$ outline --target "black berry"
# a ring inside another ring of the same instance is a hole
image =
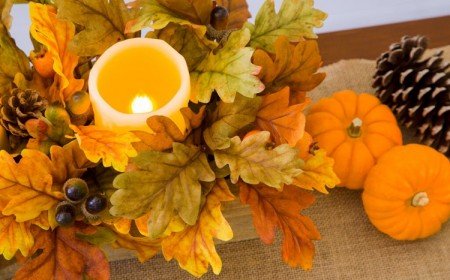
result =
[[[77,178],[72,178],[74,179],[70,179],[65,183],[63,188],[66,199],[74,203],[78,203],[85,199],[89,192],[89,190],[88,186],[84,180]]]
[[[102,212],[107,206],[107,201],[106,197],[100,194],[96,194],[88,197],[85,202],[85,208],[88,213],[92,214],[96,214]]]
[[[228,23],[229,13],[228,11],[225,7],[217,5],[212,11],[211,14],[210,24],[217,30],[223,30],[227,29]]]
[[[76,216],[76,208],[72,205],[67,203],[62,205],[58,206],[56,211],[55,218],[56,222],[61,226],[69,226],[73,224],[75,220]]]

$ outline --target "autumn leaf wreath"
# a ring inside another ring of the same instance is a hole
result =
[[[221,212],[223,207],[238,197],[241,203],[250,205],[255,229],[265,244],[273,243],[277,228],[283,233],[282,259],[292,267],[312,268],[315,241],[321,236],[312,221],[300,212],[314,203],[313,189],[324,193],[339,182],[333,171],[333,162],[305,131],[305,117],[303,111],[310,101],[306,94],[324,80],[324,73],[317,73],[321,60],[313,28],[321,26],[326,14],[313,8],[313,0],[285,0],[277,13],[272,0],[265,0],[253,23],[247,22],[250,15],[246,0],[192,1],[166,0],[140,0],[127,4],[122,0],[82,0],[28,1],[31,19],[30,32],[34,48],[29,57],[19,49],[10,35],[12,0],[0,0],[1,17],[0,28],[1,151],[0,156],[0,253],[8,260],[14,258],[21,264],[15,279],[109,279],[109,264],[101,248],[107,245],[134,251],[142,263],[161,251],[167,261],[175,259],[183,269],[198,277],[206,273],[210,265],[214,273],[221,273],[222,262],[215,249],[214,239],[227,241],[233,238],[233,231]],[[191,95],[189,106],[181,109],[187,127],[182,132],[168,116],[152,116],[146,121],[150,131],[114,131],[95,124],[87,82],[92,68],[100,56],[115,43],[143,36],[166,42],[185,58],[190,73]]]

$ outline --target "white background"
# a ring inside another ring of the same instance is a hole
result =
[[[450,15],[450,0],[315,0],[315,6],[329,14],[324,27],[317,31],[320,33],[364,27],[404,21]],[[31,44],[29,40],[28,28],[29,24],[27,5],[16,5],[13,9],[14,23],[13,21],[12,33],[20,47],[28,53],[31,49]],[[253,16],[255,16],[259,8],[265,0],[246,0],[249,4]],[[274,0],[278,8],[283,0]],[[450,28],[450,26],[439,26],[438,28]]]

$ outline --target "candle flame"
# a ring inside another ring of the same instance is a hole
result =
[[[135,113],[148,113],[152,111],[153,111],[154,107],[152,102],[150,98],[147,96],[143,94],[139,95],[137,95],[134,99],[131,106],[132,108],[132,112]]]

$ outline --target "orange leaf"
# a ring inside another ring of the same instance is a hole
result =
[[[163,116],[153,116],[147,119],[147,124],[154,133],[150,133],[142,131],[132,131],[141,141],[133,144],[133,146],[138,152],[149,151],[163,151],[172,148],[173,142],[183,142],[188,134],[194,129],[198,128],[201,125],[205,115],[206,106],[202,106],[198,113],[194,113],[190,108],[182,108],[181,112],[185,120],[186,126],[186,132],[184,133],[180,131],[178,127],[170,118]]]
[[[279,92],[273,94],[265,95],[260,109],[257,115],[256,122],[258,129],[265,131],[269,131],[276,144],[279,145],[287,143],[292,146],[295,146],[298,141],[303,137],[305,125],[305,116],[302,111],[306,107],[307,103],[289,106],[290,95],[290,91],[289,87],[286,87]]]
[[[229,14],[228,25],[228,29],[241,29],[242,27],[247,21],[251,16],[248,5],[246,0],[217,0],[217,4],[224,7],[228,10]]]
[[[260,72],[259,76],[266,86],[265,93],[270,93],[278,91],[288,86],[295,92],[308,91],[313,89],[322,82],[325,77],[325,73],[316,73],[322,63],[319,52],[318,45],[316,40],[307,40],[301,41],[295,45],[290,44],[289,39],[284,36],[280,36],[275,43],[275,57],[261,49],[256,50],[253,56],[253,63],[262,67],[262,71]]]
[[[30,14],[32,23],[30,29],[31,34],[34,39],[45,46],[53,59],[53,68],[56,74],[53,83],[50,88],[49,93],[46,97],[51,103],[59,101],[63,103],[68,99],[77,91],[81,90],[84,84],[84,80],[75,79],[74,70],[78,63],[79,57],[69,51],[68,47],[75,34],[75,25],[68,21],[58,20],[55,7],[48,5],[34,3],[30,3]]]
[[[140,141],[140,139],[131,133],[118,133],[95,126],[75,126],[71,125],[70,127],[75,131],[75,135],[79,143],[80,147],[84,152],[87,158],[92,162],[96,163],[102,160],[105,167],[112,167],[120,172],[124,172],[128,164],[129,158],[137,156],[137,151],[133,148],[132,143]]]
[[[40,216],[42,212],[45,212],[53,208],[62,198],[62,193],[53,188],[53,179],[52,175],[55,171],[55,167],[49,158],[44,154],[35,150],[22,150],[22,158],[19,163],[16,163],[13,157],[3,150],[0,153],[0,195],[2,203],[2,214],[6,216],[15,215],[17,222],[23,222],[32,220]]]
[[[314,196],[307,192],[292,186],[285,186],[281,193],[275,189],[261,185],[255,186],[240,182],[240,198],[243,203],[250,205],[252,212],[254,225],[262,241],[267,244],[272,244],[276,234],[276,229],[279,228],[283,232],[282,253],[283,260],[292,267],[301,267],[304,269],[311,269],[313,258],[315,251],[314,245],[312,241],[320,239],[320,234],[313,223],[310,219],[300,214],[301,211],[309,207],[315,201]]]
[[[33,246],[34,240],[30,230],[31,222],[16,222],[14,216],[0,216],[0,253],[5,259],[9,260],[13,258],[18,250],[24,256],[28,256],[29,252]]]
[[[89,278],[98,280],[109,279],[109,264],[104,254],[99,248],[77,238],[75,234],[77,229],[75,227],[65,228],[58,227],[55,231],[46,231],[40,230],[35,237],[36,241],[32,251],[33,254],[42,249],[42,252],[37,256],[26,260],[13,278],[17,280],[34,279],[46,279],[53,280],[62,279],[66,280],[77,279],[81,279],[85,276]]]
[[[213,238],[216,238],[224,241],[228,241],[234,236],[230,226],[221,213],[221,206],[223,201],[232,201],[234,197],[229,190],[227,184],[224,180],[218,180],[214,187],[208,195],[204,206],[195,225],[187,227],[184,231],[178,233],[174,233],[162,241],[162,248],[165,259],[169,261],[175,258],[181,267],[193,275],[199,277],[206,273],[210,264],[215,274],[219,274],[222,267],[222,262],[216,251]]]
[[[144,262],[155,256],[161,249],[160,240],[153,240],[146,237],[134,237],[127,234],[117,234],[117,239],[112,245],[116,248],[122,248],[130,250],[135,251],[140,262]]]

